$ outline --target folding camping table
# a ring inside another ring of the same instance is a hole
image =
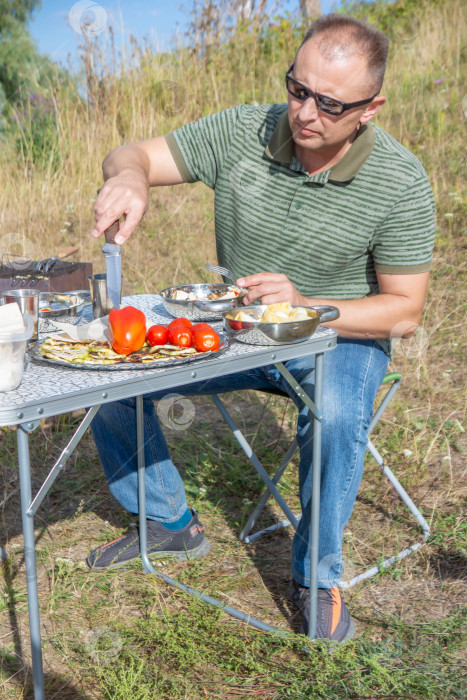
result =
[[[36,362],[29,359],[20,387],[16,390],[0,394],[0,426],[17,426],[17,442],[21,497],[21,506],[35,700],[45,700],[43,674],[34,531],[34,516],[55,480],[102,404],[136,396],[136,412],[138,448],[138,488],[140,523],[140,544],[143,569],[149,573],[155,573],[168,583],[222,609],[227,613],[264,631],[283,633],[248,615],[184,585],[154,569],[149,560],[147,550],[143,412],[143,395],[158,390],[173,390],[180,386],[221,375],[244,371],[273,363],[295,391],[310,408],[313,414],[313,492],[311,508],[311,542],[310,587],[312,592],[317,589],[319,501],[321,458],[321,417],[324,353],[336,346],[336,330],[320,326],[310,340],[295,344],[275,346],[256,346],[233,342],[223,354],[179,365],[154,369],[98,370],[71,368]],[[29,452],[29,434],[37,428],[40,419],[84,408],[88,409],[78,428],[35,495],[32,494]],[[315,354],[315,393],[312,401],[283,366],[283,361]],[[166,323],[170,320],[157,295],[143,295],[125,298],[124,303],[139,307],[151,323]],[[261,466],[253,463],[264,482],[280,505],[285,505],[275,485]],[[310,639],[316,636],[317,595],[310,595]]]

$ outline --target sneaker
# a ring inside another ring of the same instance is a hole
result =
[[[196,510],[191,510],[193,516],[189,522],[183,529],[175,531],[166,529],[159,521],[147,520],[147,532],[148,554],[152,555],[167,556],[180,561],[201,557],[209,552],[210,546],[208,541],[203,534],[205,527],[198,519]],[[134,527],[128,534],[118,539],[94,549],[86,559],[88,566],[93,569],[113,568],[123,566],[140,557],[140,548],[138,527]]]
[[[353,638],[356,627],[342,598],[337,586],[330,589],[318,589],[318,614],[316,638],[340,642]],[[310,601],[310,592],[309,588],[302,586],[292,579],[290,590],[291,598],[302,614],[302,623],[300,632],[308,635],[309,625]]]

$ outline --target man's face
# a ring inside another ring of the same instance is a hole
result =
[[[369,77],[365,58],[359,55],[349,56],[342,55],[329,59],[322,55],[315,41],[311,39],[302,46],[296,57],[292,74],[294,78],[314,92],[348,103],[370,98],[374,91]],[[304,103],[288,94],[288,110],[289,122],[296,146],[302,149],[311,151],[332,152],[354,135],[360,121],[367,121],[365,115],[372,104],[347,110],[341,115],[332,115],[319,110],[313,98],[308,98]]]

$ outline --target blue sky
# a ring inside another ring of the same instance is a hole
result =
[[[66,64],[69,55],[73,64],[80,39],[79,28],[79,18],[85,15],[93,22],[97,33],[111,22],[118,39],[119,45],[122,37],[132,35],[140,40],[147,36],[163,49],[168,47],[176,34],[183,34],[189,21],[189,10],[192,6],[192,0],[141,0],[133,2],[129,0],[79,0],[79,2],[54,0],[42,0],[42,7],[36,10],[28,27],[41,53],[49,54],[54,61]],[[286,11],[297,12],[300,0],[284,0],[282,6]],[[329,12],[334,4],[334,0],[322,0],[323,12]],[[67,17],[71,19],[71,23],[78,31],[73,30]]]

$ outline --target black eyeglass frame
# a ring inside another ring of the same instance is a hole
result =
[[[313,98],[318,109],[328,114],[335,116],[339,116],[347,110],[370,103],[379,93],[379,91],[370,98],[356,102],[348,103],[314,92],[305,85],[298,81],[290,75],[291,71],[293,70],[294,64],[292,64],[286,73],[285,78],[287,91],[291,96],[300,101],[304,102],[311,97]],[[334,112],[327,108],[320,105],[318,99],[327,99],[332,100],[342,108],[340,112]],[[290,80],[304,90],[305,96],[303,97],[299,97],[289,90],[286,82]]]

